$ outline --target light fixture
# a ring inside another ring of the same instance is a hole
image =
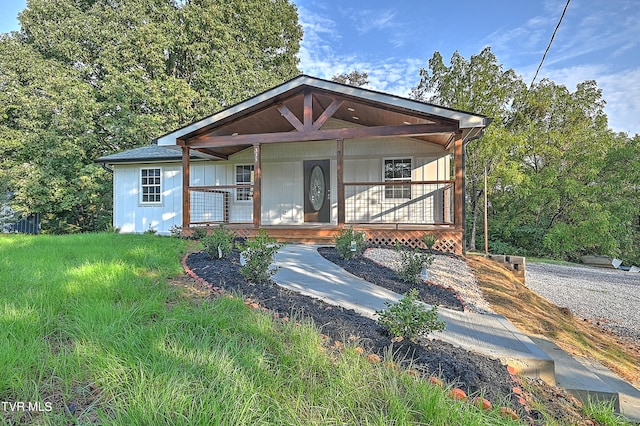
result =
[[[355,116],[351,117],[355,120],[359,120],[359,117]]]
[[[349,110],[347,111],[354,112],[355,112],[355,109],[351,107],[346,108]]]
[[[426,265],[423,265],[420,275],[421,279],[423,282],[427,282],[429,279],[429,274]]]
[[[405,126],[406,125],[410,125],[411,123],[407,121],[404,121]]]
[[[232,132],[232,136],[238,136],[238,132],[234,132],[233,134]]]

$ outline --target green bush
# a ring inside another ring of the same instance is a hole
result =
[[[235,235],[221,224],[211,235],[206,236],[200,240],[205,250],[212,259],[220,259],[228,256],[232,253]]]
[[[417,301],[418,293],[417,289],[412,289],[409,293],[405,293],[400,301],[396,303],[385,302],[387,309],[375,312],[379,315],[378,323],[391,334],[395,337],[401,337],[411,340],[420,335],[426,335],[431,332],[444,330],[445,326],[445,322],[438,318],[437,307],[435,306],[428,310],[425,306]]]
[[[422,236],[422,241],[425,245],[428,250],[432,250],[433,246],[436,244],[437,240],[434,235],[430,234],[426,234]]]
[[[343,228],[340,232],[340,234],[335,237],[336,247],[338,254],[345,259],[352,259],[361,256],[367,246],[364,233],[356,231],[351,228]]]
[[[150,225],[152,224],[150,224],[148,229],[147,230],[143,232],[143,234],[150,235],[156,235],[157,231]]]
[[[416,284],[421,282],[421,272],[423,267],[427,267],[431,265],[433,261],[433,256],[428,253],[421,253],[418,248],[412,251],[405,249],[400,249],[399,251],[401,255],[401,267],[398,273],[403,280],[404,281],[409,283]]]
[[[170,236],[176,238],[182,238],[183,236],[182,231],[182,227],[177,225],[174,225],[169,228]]]
[[[244,244],[237,244],[238,249],[242,252],[245,263],[239,270],[240,272],[248,282],[258,283],[268,281],[273,273],[275,273],[275,268],[269,268],[273,262],[276,253],[283,245],[276,242],[275,239],[269,238],[268,233],[264,230],[260,230],[257,236],[252,240],[246,240]]]
[[[200,240],[205,237],[207,236],[207,229],[203,227],[199,227],[195,229],[194,230],[191,238],[195,240]]]

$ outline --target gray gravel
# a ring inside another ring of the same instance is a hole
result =
[[[528,263],[526,269],[526,286],[558,306],[569,308],[574,315],[587,319],[614,332],[622,338],[636,342],[640,341],[640,273],[635,273],[618,270],[589,267],[542,264],[534,264]]]
[[[456,291],[464,303],[465,307],[465,311],[469,311],[479,313],[494,313],[489,304],[485,299],[473,273],[464,260],[445,255],[435,254],[432,265],[428,268],[429,276],[429,281],[445,287],[451,287]],[[364,256],[397,272],[401,269],[401,254],[392,249],[380,248],[370,248],[365,251]]]

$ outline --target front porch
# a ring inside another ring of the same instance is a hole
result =
[[[250,236],[263,228],[280,241],[330,242],[341,229],[349,227],[364,231],[370,243],[388,245],[397,241],[413,247],[421,245],[424,234],[433,234],[438,241],[435,249],[463,254],[464,228],[464,144],[469,140],[480,137],[490,121],[486,117],[302,75],[232,107],[159,138],[158,145],[182,149],[182,229],[187,230],[196,227],[224,224],[241,236]],[[206,166],[197,165],[190,160],[194,152],[209,159]]]
[[[392,246],[397,241],[412,248],[423,247],[422,238],[425,234],[432,234],[437,240],[434,249],[458,254],[462,252],[462,233],[455,225],[455,180],[442,181],[386,182],[344,182],[344,200],[338,199],[333,208],[339,211],[344,209],[344,223],[321,223],[307,222],[293,225],[267,224],[254,220],[254,212],[260,211],[258,218],[263,217],[261,209],[255,207],[255,193],[260,189],[253,185],[188,186],[190,220],[186,231],[201,227],[212,228],[223,225],[232,230],[239,236],[248,237],[254,236],[259,229],[265,229],[271,236],[281,242],[294,242],[314,244],[332,244],[342,228],[347,227],[362,231],[370,244]],[[237,198],[238,191],[251,191],[252,199],[249,203],[241,205],[232,202]],[[394,190],[407,191],[407,199],[385,199],[385,195]]]

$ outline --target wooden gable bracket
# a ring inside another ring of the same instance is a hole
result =
[[[205,148],[198,148],[194,150],[216,157],[223,160],[228,160],[230,156],[223,154],[221,154],[209,149]]]
[[[326,108],[315,122],[313,122],[313,98],[312,93],[308,88],[304,94],[303,122],[300,122],[296,115],[291,112],[284,104],[278,104],[277,109],[281,114],[298,132],[313,131],[319,130],[335,113],[343,104],[344,100],[333,99],[332,103]]]

